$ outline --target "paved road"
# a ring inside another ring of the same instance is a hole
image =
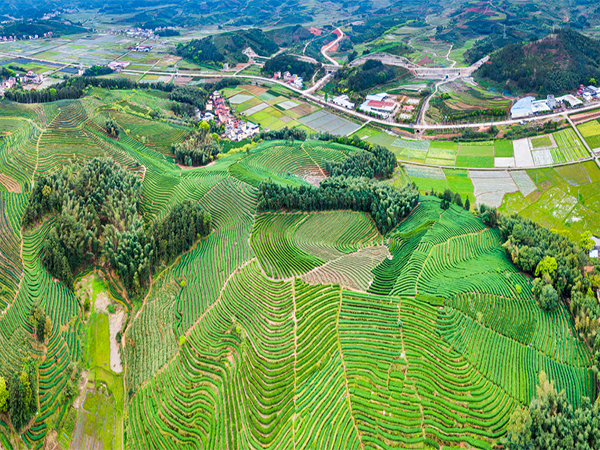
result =
[[[340,33],[339,37],[329,44],[323,48],[321,52],[322,52],[323,56],[335,66],[339,66],[340,65],[337,61],[330,57],[327,53],[331,48],[337,44],[343,39],[344,35],[343,31],[339,28],[338,27],[336,31]]]
[[[367,116],[357,111],[347,109],[343,107],[330,103],[325,103],[323,99],[313,95],[309,92],[300,90],[289,85],[281,81],[258,76],[244,75],[234,75],[215,72],[186,72],[185,75],[196,77],[217,78],[238,78],[256,80],[267,83],[278,84],[314,102],[363,120],[388,126],[395,123]],[[550,114],[533,118],[508,120],[492,122],[483,122],[464,124],[429,124],[425,125],[405,124],[394,124],[400,127],[413,128],[417,130],[436,129],[458,129],[488,127],[494,125],[510,125],[519,123],[523,120],[527,121],[531,121],[535,119],[544,119],[560,117],[565,118],[568,113],[597,109],[600,105],[597,101],[593,104],[563,112]],[[122,73],[129,74],[143,74],[144,71],[129,70],[125,69]],[[147,74],[156,75],[172,75],[172,72],[164,72],[152,71]]]
[[[330,103],[325,103],[323,98],[312,95],[312,91],[303,91],[293,87],[281,81],[258,76],[232,74],[217,72],[199,72],[185,72],[185,75],[200,77],[215,78],[239,78],[252,79],[267,83],[275,83],[285,87],[310,100],[323,106],[334,109],[362,120],[389,126],[391,122],[367,116],[357,111],[347,109],[343,107]],[[517,124],[524,119],[516,119],[493,122],[482,122],[466,124],[426,124],[420,125],[416,124],[396,124],[399,126],[413,128],[417,130],[438,129],[452,129],[475,128],[486,127],[494,125],[508,125]],[[567,118],[567,113],[578,111],[585,111],[595,109],[599,107],[599,103],[595,102],[593,104],[564,112],[550,114],[538,117],[541,118],[553,118],[560,117]],[[52,61],[0,52],[0,55],[4,55],[16,58],[26,58],[36,61],[46,62],[56,64],[63,64],[66,66],[79,66],[79,64],[60,62],[62,61]],[[173,76],[173,72],[155,71],[144,71],[130,70],[124,69],[123,73],[142,75],[144,74]],[[127,52],[119,57],[121,58],[130,52]],[[534,119],[530,118],[524,120],[529,121]]]
[[[419,66],[407,59],[407,58],[382,52],[378,52],[362,56],[356,59],[349,64],[352,66],[357,66],[369,60],[377,60],[387,65],[392,65],[402,67],[412,72],[417,78],[432,79],[444,79],[454,77],[469,77],[490,58],[487,56],[468,67],[455,68],[453,64],[452,67],[435,68],[431,68]]]

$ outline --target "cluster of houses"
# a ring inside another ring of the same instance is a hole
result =
[[[18,75],[9,77],[4,80],[0,80],[0,95],[4,95],[5,90],[7,90],[13,87],[19,83],[22,85],[35,84],[41,84],[43,80],[41,75],[35,73],[31,71],[24,75]]]
[[[15,86],[16,82],[17,82],[15,77],[9,77],[8,79],[4,80],[0,80],[0,96],[4,96],[4,91],[11,88]]]
[[[126,61],[113,61],[108,64],[108,65],[113,71],[118,72],[119,72],[124,69],[130,65],[130,62]]]
[[[342,107],[353,110],[355,109],[355,103],[351,102],[349,96],[344,94],[334,98],[330,101],[335,104]]]
[[[207,121],[213,120],[217,125],[223,125],[225,130],[223,137],[233,141],[240,141],[249,138],[259,133],[259,125],[235,118],[233,114],[218,91],[214,91],[209,97],[206,103],[204,114],[200,115],[199,119]]]
[[[591,85],[586,87],[584,85],[580,85],[577,92],[577,96],[570,94],[559,97],[549,94],[546,99],[536,100],[534,96],[529,96],[519,99],[511,108],[511,119],[517,119],[554,112],[558,110],[563,110],[570,107],[573,108],[583,105],[584,102],[600,101],[600,88]]]
[[[36,84],[41,84],[42,82],[42,76],[31,71],[28,71],[26,75],[21,75],[20,80],[22,85],[23,84],[27,84],[31,83]]]
[[[158,39],[160,36],[160,32],[167,29],[173,29],[173,27],[157,27],[153,29],[136,28],[120,29],[113,28],[108,31],[109,34],[124,34],[130,37],[137,37],[147,39]]]
[[[42,18],[42,20],[49,20],[53,18],[58,17],[63,14],[72,14],[78,12],[78,9],[66,8],[61,8],[63,9],[56,10],[50,13],[46,13]]]
[[[303,78],[296,74],[292,74],[288,71],[284,72],[283,74],[279,71],[274,73],[273,79],[277,80],[282,79],[286,83],[298,89],[303,89]]]
[[[135,46],[131,46],[127,47],[127,49],[135,52],[149,52],[151,51],[153,47],[149,45],[137,45]]]
[[[585,87],[581,84],[578,90],[577,94],[582,97],[584,101],[589,102],[600,99],[600,88],[592,85]]]
[[[405,120],[411,119],[421,99],[402,96],[400,100],[396,96],[391,96],[386,93],[379,93],[377,94],[367,95],[364,102],[359,106],[358,110],[371,114],[376,114],[386,119],[394,114],[396,109],[400,110],[399,118]],[[336,97],[330,101],[334,104],[351,110],[355,110],[355,103],[351,102],[349,96],[344,94]]]
[[[536,100],[534,96],[529,96],[519,99],[511,108],[511,119],[518,119],[536,115],[544,114],[559,110],[563,110],[567,107],[575,107],[580,106],[584,103],[572,94],[569,94],[559,97],[549,94],[546,99]]]
[[[53,32],[49,32],[45,33],[41,36],[37,35],[38,34],[32,35],[23,35],[20,40],[35,40],[49,38],[53,37]],[[19,40],[20,39],[16,36],[0,36],[0,41],[4,41],[11,42]]]

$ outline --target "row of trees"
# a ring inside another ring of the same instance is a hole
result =
[[[183,142],[176,144],[172,144],[171,149],[177,162],[189,166],[202,166],[207,164],[214,160],[221,151],[221,147],[216,138],[210,132],[210,126],[204,121],[199,128],[191,131],[185,138]]]
[[[443,210],[449,209],[450,205],[453,203],[460,207],[465,209],[466,211],[470,211],[470,201],[468,195],[466,196],[464,204],[460,193],[455,193],[449,189],[446,189],[442,192],[436,192],[434,188],[430,189],[432,190],[426,193],[426,195],[431,195],[436,196],[441,199],[440,206]]]
[[[231,85],[239,85],[239,80],[232,78],[224,78],[212,83],[206,83],[202,88],[187,86],[176,86],[170,83],[141,84],[125,78],[98,78],[94,76],[83,76],[71,78],[49,88],[37,90],[25,90],[20,87],[11,88],[5,92],[5,99],[21,103],[43,103],[59,100],[80,98],[84,96],[87,87],[98,87],[108,89],[151,89],[169,92],[171,100],[187,103],[198,108],[203,109],[209,92],[219,90]]]
[[[52,331],[52,327],[51,320],[50,316],[45,312],[44,308],[40,305],[35,305],[32,309],[30,317],[31,324],[33,328],[35,334],[38,340],[43,343],[49,338]]]
[[[395,228],[413,209],[418,204],[419,194],[415,184],[409,184],[401,189],[394,189],[387,185],[363,178],[339,176],[325,179],[316,187],[303,185],[299,187],[287,186],[282,186],[272,182],[263,182],[260,186],[258,209],[262,211],[268,210],[293,209],[308,211],[315,211],[348,209],[370,213],[378,229],[384,234]]]
[[[59,212],[58,217],[44,244],[42,258],[45,266],[53,276],[72,288],[74,273],[91,264],[108,262],[118,275],[124,286],[130,293],[139,294],[149,278],[150,274],[163,260],[157,255],[171,256],[176,252],[186,251],[189,247],[179,245],[178,231],[173,229],[174,235],[166,237],[157,232],[163,229],[156,225],[146,232],[140,211],[142,188],[139,178],[127,172],[111,160],[94,159],[82,165],[76,164],[65,166],[63,170],[40,178],[35,184],[23,217],[23,227],[30,226],[41,220],[45,214]],[[194,225],[195,235],[204,236],[210,231],[210,217],[197,204],[194,208],[174,209],[178,214],[186,213],[190,216],[184,218],[169,216],[165,219],[181,226],[182,220],[194,221],[192,225],[180,228],[186,233],[190,232],[188,227]],[[159,248],[163,240],[168,243],[166,252]]]

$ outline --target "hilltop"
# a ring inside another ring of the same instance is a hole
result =
[[[573,30],[561,30],[538,41],[526,44],[511,43],[492,53],[488,64],[484,64],[474,75],[478,79],[494,82],[518,92],[558,93],[575,89],[581,84],[589,84],[594,82],[590,79],[600,80],[600,41],[581,34]]]

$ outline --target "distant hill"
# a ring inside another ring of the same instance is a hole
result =
[[[384,65],[381,61],[375,60],[367,60],[365,63],[356,67],[345,67],[341,69],[336,73],[335,80],[337,84],[337,92],[344,93],[351,95],[355,94],[364,94],[370,92],[374,87],[381,88],[389,84],[410,77],[410,72],[406,69],[398,66]]]
[[[56,21],[47,21],[38,20],[30,22],[16,22],[0,27],[0,35],[6,35],[4,36],[14,35],[20,38],[22,35],[36,35],[41,36],[45,33],[52,32],[54,37],[73,34],[84,33],[88,31],[88,29],[77,25],[64,23]]]
[[[573,30],[561,30],[556,33],[538,41],[524,45],[516,43],[509,44],[494,52],[490,56],[490,61],[474,73],[475,77],[504,85],[512,91],[521,92],[558,93],[575,89],[581,84],[589,84],[591,78],[600,81],[600,41],[583,35]]]
[[[197,63],[204,62],[227,62],[234,63],[247,61],[247,57],[241,52],[250,46],[259,56],[270,56],[278,51],[279,47],[276,42],[259,29],[254,28],[252,29],[222,34],[214,37],[209,37],[199,40],[193,40],[186,44],[177,46],[177,54],[184,58]]]

